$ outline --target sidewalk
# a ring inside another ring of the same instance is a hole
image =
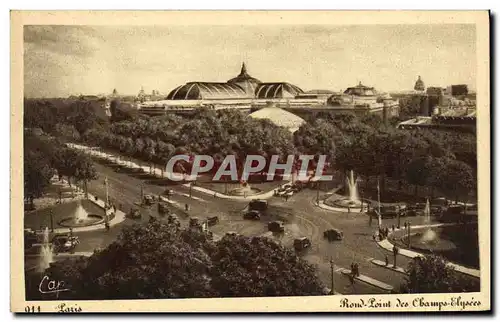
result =
[[[377,260],[378,259],[374,259],[370,261],[375,265],[392,270],[393,271],[403,274],[407,274],[404,268],[396,266],[395,268],[393,265],[393,263],[389,263],[389,265],[386,265],[385,261]]]
[[[480,270],[470,268],[462,266],[456,263],[448,262],[448,265],[453,268],[457,271],[475,277],[480,278]],[[410,258],[423,257],[426,255],[421,253],[407,249],[401,248],[399,250],[399,254]],[[383,239],[385,240],[377,241],[377,244],[384,249],[392,253],[392,250],[394,246],[388,239]],[[430,225],[424,225],[412,226],[412,229],[424,228],[431,227],[440,227],[448,225],[454,225],[452,224],[434,224]],[[389,236],[393,234],[394,232],[399,231],[404,229],[397,229],[394,231],[389,233]]]

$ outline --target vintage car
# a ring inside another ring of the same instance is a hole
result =
[[[325,231],[324,232],[324,238],[328,240],[329,241],[335,241],[342,240],[343,238],[343,234],[340,230],[334,229],[330,229]]]
[[[279,232],[284,232],[284,225],[282,221],[273,221],[268,224],[268,230],[272,232],[281,233]]]
[[[143,201],[144,205],[145,205],[149,206],[154,204],[155,202],[155,197],[151,195],[144,195],[144,199]]]
[[[25,249],[28,249],[32,247],[34,243],[35,244],[38,243],[38,238],[36,233],[34,230],[27,228],[28,229],[24,229],[24,245]]]
[[[267,200],[263,200],[257,199],[256,200],[252,200],[249,204],[249,209],[250,211],[254,210],[259,211],[263,211],[267,210],[268,204]]]
[[[159,202],[158,205],[158,213],[162,215],[169,214],[170,212],[170,211],[167,204],[162,202]]]
[[[180,225],[180,222],[177,216],[178,215],[172,214],[170,214],[167,219],[168,224],[173,224]]]
[[[73,250],[79,243],[79,238],[76,236],[71,236],[66,234],[64,235],[57,235],[53,237],[52,242],[54,249],[55,253],[62,252],[68,252]]]
[[[142,215],[140,211],[136,208],[132,208],[129,213],[128,213],[126,217],[132,219],[138,219],[142,218]]]
[[[218,216],[211,216],[213,217],[208,217],[207,219],[207,223],[209,226],[213,226],[219,223],[219,219]]]
[[[301,251],[311,247],[311,243],[309,239],[306,237],[301,237],[303,238],[298,238],[294,240],[294,249],[297,251]]]
[[[251,210],[251,211],[246,212],[243,216],[244,219],[255,220],[260,220],[260,218],[261,216],[259,211],[255,210]]]
[[[191,217],[193,218],[190,218],[189,223],[189,227],[200,227],[201,225],[199,218],[195,217]]]

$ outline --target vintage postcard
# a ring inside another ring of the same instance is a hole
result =
[[[490,126],[489,11],[251,11],[99,11],[11,12],[11,149],[11,311],[28,313],[69,312],[347,312],[490,311]]]

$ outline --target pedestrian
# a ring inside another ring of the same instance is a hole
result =
[[[387,255],[385,255],[385,266],[388,266],[389,264],[389,260]]]
[[[109,221],[108,223],[106,220],[105,225],[106,232],[107,231],[111,230],[110,229]]]
[[[347,210],[348,208],[348,213],[350,213],[350,207],[348,205]]]
[[[97,200],[98,202],[98,197],[97,196],[94,197],[96,202]]]
[[[354,264],[355,272],[355,276],[358,277],[360,276],[359,269],[359,264],[357,263]]]
[[[285,201],[288,201],[289,196],[287,193],[285,196]]]
[[[404,225],[405,231],[407,228],[407,223],[405,220]]]
[[[368,216],[369,214],[369,225],[371,228],[372,224],[373,218],[371,214],[369,212]]]
[[[399,252],[399,248],[395,245],[393,247],[394,263],[394,268],[396,268],[396,259]]]
[[[185,210],[186,212],[189,211],[189,205],[187,204],[185,204]]]
[[[393,223],[392,228],[393,233],[395,230],[395,225]]]
[[[71,226],[69,229],[69,236],[70,238],[73,237],[73,229]]]

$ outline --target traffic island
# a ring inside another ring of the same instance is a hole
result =
[[[396,266],[395,268],[394,265],[390,263],[387,266],[385,261],[377,260],[378,259],[374,259],[370,261],[375,265],[378,266],[403,274],[407,274],[406,270],[404,268]]]
[[[372,278],[365,275],[360,275],[358,276],[354,276],[354,279],[365,283],[375,287],[379,288],[388,292],[392,292],[394,291],[394,287],[390,285]],[[353,275],[352,274],[351,270],[345,269],[341,270],[341,273],[349,277]]]

